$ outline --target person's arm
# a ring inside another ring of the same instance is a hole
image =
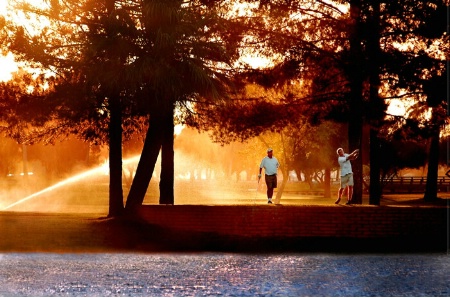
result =
[[[359,153],[359,149],[354,150],[351,154],[350,153],[347,157],[347,160],[353,160],[357,158]]]
[[[263,166],[264,158],[260,165],[259,169],[258,180],[262,177],[261,176]]]

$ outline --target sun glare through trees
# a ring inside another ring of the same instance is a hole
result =
[[[76,139],[83,143],[81,156],[72,162],[83,169],[98,166],[108,159],[109,173],[109,216],[135,212],[143,202],[148,187],[159,167],[159,204],[174,204],[175,166],[175,151],[209,159],[217,164],[205,175],[192,171],[182,177],[219,177],[252,180],[262,152],[272,146],[280,160],[277,202],[293,180],[310,189],[322,188],[325,196],[332,196],[332,180],[337,177],[336,148],[343,147],[346,151],[360,149],[360,158],[353,161],[355,181],[354,202],[360,204],[364,195],[369,195],[373,205],[379,204],[384,180],[399,175],[403,168],[421,169],[429,175],[426,198],[437,199],[437,178],[449,165],[440,148],[448,136],[447,90],[449,41],[447,18],[448,0],[410,1],[318,1],[140,0],[58,0],[46,1],[0,0],[1,29],[0,84],[1,88],[0,136],[16,144],[0,146],[0,154],[9,158],[0,164],[2,176],[39,164],[44,176],[53,182],[63,176],[52,169],[62,166],[34,149],[39,145],[59,146],[58,142]],[[127,154],[141,156],[135,170],[125,175],[122,161]],[[402,155],[406,143],[413,143],[423,158]],[[394,152],[387,162],[381,154],[387,148]],[[212,144],[205,145],[193,131],[207,138]],[[212,141],[222,146],[224,154],[219,153]],[[67,162],[66,174],[76,170]]]

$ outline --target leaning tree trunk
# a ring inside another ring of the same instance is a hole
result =
[[[438,183],[438,176],[439,154],[439,141],[440,129],[439,125],[435,121],[436,117],[433,111],[432,117],[432,121],[431,140],[429,148],[428,156],[428,160],[427,179],[425,192],[424,197],[424,201],[432,201],[437,200],[438,196],[437,197],[438,189],[437,185]]]
[[[363,75],[362,70],[364,66],[364,62],[361,43],[362,43],[361,24],[361,0],[350,0],[350,12],[353,23],[352,30],[354,31],[350,33],[350,59],[347,70],[349,79],[350,91],[349,98],[350,96],[349,107],[350,115],[348,132],[349,144],[349,152],[350,152],[356,149],[362,149],[361,146],[363,120],[362,111],[363,81]],[[354,175],[354,190],[352,200],[353,203],[358,204],[362,204],[362,152],[360,152],[360,157],[352,161],[352,167]]]
[[[287,185],[289,174],[289,170],[287,170],[287,167],[282,167],[281,169],[282,171],[283,179],[281,182],[281,186],[280,184],[277,188],[276,196],[274,200],[275,205],[276,204],[279,204],[281,200],[282,195],[286,185]]]
[[[140,159],[136,171],[127,199],[125,209],[127,213],[135,213],[142,204],[154,171],[156,163],[162,143],[161,121],[161,117],[159,113],[153,113],[155,114],[150,116],[149,125]]]
[[[110,173],[109,192],[109,212],[108,217],[121,216],[124,210],[123,199],[122,174],[122,113],[120,99],[118,96],[111,96],[109,99],[110,116],[109,131],[109,169]]]
[[[172,109],[166,113],[165,112],[161,129],[163,132],[162,140],[161,159],[160,189],[160,197],[159,204],[174,204],[174,128],[173,109]]]

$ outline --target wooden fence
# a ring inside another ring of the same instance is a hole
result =
[[[411,177],[393,177],[382,180],[382,185],[384,193],[421,193],[425,191],[426,184],[427,178],[422,176],[415,176]],[[438,179],[438,192],[446,192],[450,191],[450,178],[445,176],[439,176]]]
[[[381,184],[383,189],[383,193],[421,193],[425,192],[427,177],[425,176],[414,176],[410,177],[393,177],[382,179]],[[322,196],[324,192],[323,187],[315,189],[307,189],[296,187],[297,181],[291,185],[288,184],[283,192],[289,194],[311,195]],[[438,176],[438,192],[450,192],[450,177],[446,176]],[[331,190],[333,192],[339,188],[339,179],[333,178]],[[369,193],[369,181],[363,180],[363,188],[365,193]]]

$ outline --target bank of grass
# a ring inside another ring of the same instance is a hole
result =
[[[41,213],[0,212],[0,252],[55,252],[59,253],[98,252],[156,251],[165,250],[164,243],[156,240],[162,236],[159,228],[124,219],[105,218],[103,214],[77,214]]]

